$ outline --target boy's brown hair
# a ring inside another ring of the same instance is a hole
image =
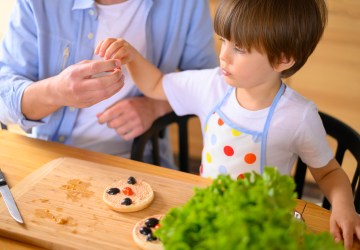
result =
[[[327,8],[324,0],[222,0],[220,3],[215,15],[214,24],[215,32],[220,36],[235,43],[238,47],[243,48],[249,51],[253,48],[261,53],[265,53],[268,57],[270,63],[273,67],[284,57],[288,59],[292,58],[296,62],[292,67],[282,72],[281,77],[289,77],[299,70],[305,63],[316,47],[324,31],[327,21]]]

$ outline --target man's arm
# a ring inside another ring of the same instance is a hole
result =
[[[117,92],[123,84],[121,70],[120,72],[121,62],[113,60],[105,62],[84,61],[64,69],[66,60],[61,57],[60,53],[50,49],[54,43],[56,48],[61,47],[56,40],[47,39],[48,44],[43,43],[44,39],[39,30],[45,30],[44,26],[37,25],[38,20],[47,20],[44,15],[36,15],[32,8],[41,8],[42,2],[34,5],[28,1],[17,1],[12,12],[7,31],[0,46],[0,120],[5,123],[18,123],[26,130],[38,125],[37,121],[49,115],[63,106],[79,107],[86,107],[107,98]],[[91,78],[94,73],[114,71],[110,74],[96,78]],[[56,10],[50,8],[49,12]],[[51,54],[46,58],[47,53]],[[54,75],[61,71],[59,75]]]
[[[108,61],[84,61],[69,67],[59,74],[59,75],[36,82],[30,85],[25,90],[21,102],[21,106],[22,112],[27,119],[32,120],[40,120],[63,106],[68,106],[78,108],[88,107],[110,97],[121,89],[123,85],[123,77],[122,72],[118,69],[121,65],[120,61],[116,60],[110,60]],[[107,71],[111,71],[113,73],[94,78],[91,76]]]

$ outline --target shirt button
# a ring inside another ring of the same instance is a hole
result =
[[[65,140],[65,136],[59,136],[58,139],[59,142],[64,142]]]
[[[90,11],[89,9],[89,13],[92,17],[95,13],[93,9],[92,8]]]
[[[94,35],[91,31],[90,33],[88,33],[87,37],[89,38],[87,39],[91,39],[90,40],[94,38]]]
[[[69,107],[69,111],[74,112],[76,109],[73,107]]]

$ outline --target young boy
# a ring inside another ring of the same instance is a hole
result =
[[[295,161],[299,157],[307,164],[313,176],[332,205],[332,213],[330,221],[330,229],[336,240],[344,240],[346,248],[352,247],[354,233],[360,240],[360,218],[355,211],[348,178],[334,158],[326,139],[326,134],[314,103],[305,99],[281,81],[282,78],[291,76],[301,68],[314,50],[322,35],[327,21],[327,9],[324,0],[281,1],[275,0],[223,0],[217,10],[214,23],[216,33],[221,37],[222,45],[220,56],[220,68],[176,73],[164,75],[147,61],[128,43],[122,39],[106,39],[99,44],[95,52],[106,59],[120,59],[127,67],[134,81],[145,95],[161,100],[168,100],[177,115],[195,114],[199,117],[203,128],[204,146],[200,171],[201,176],[213,178],[220,174],[228,174],[235,178],[241,177],[242,173],[254,170],[261,173],[265,165],[277,167],[282,174],[289,174]]]

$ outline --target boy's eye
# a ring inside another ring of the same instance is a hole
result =
[[[234,49],[237,53],[246,53],[246,50],[237,46],[235,46]]]
[[[233,46],[233,50],[237,53],[246,53],[246,49],[240,47],[235,45],[234,43],[230,42],[230,44],[228,45]],[[219,39],[222,43],[226,43],[228,41],[225,38],[221,37],[219,37]]]

